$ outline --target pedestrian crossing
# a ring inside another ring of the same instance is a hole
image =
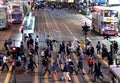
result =
[[[41,82],[46,83],[73,83],[71,82],[76,83],[93,83],[93,75],[89,75],[86,70],[89,69],[85,66],[83,71],[84,73],[84,75],[79,74],[81,75],[77,75],[74,73],[70,74],[70,76],[72,79],[72,81],[68,81],[68,79],[62,80],[59,79],[59,80],[54,76],[50,79],[48,74],[45,75],[45,77],[44,75],[42,79],[38,79],[40,80],[44,80]],[[107,61],[101,58],[101,55],[97,54],[96,56],[100,59],[99,61],[103,62],[103,65],[104,63],[107,68],[108,66],[108,65]],[[76,54],[74,53],[73,52],[72,56],[76,64],[78,63],[78,58]],[[55,59],[54,55],[55,57],[56,55],[56,53],[53,53],[53,57],[51,59],[51,64]],[[104,81],[108,80],[109,78],[110,80],[109,76],[108,76],[104,74],[105,78]],[[63,75],[63,72],[58,72],[60,79]],[[61,68],[63,68],[64,64],[61,64]],[[45,45],[40,45],[42,46],[46,45],[45,44],[46,43],[42,43]],[[42,68],[42,73],[44,69],[45,68]],[[103,82],[99,81],[97,82],[101,83]],[[55,47],[54,51],[56,49]],[[84,65],[86,65],[85,63]],[[37,83],[36,81],[35,83]]]
[[[94,82],[90,79],[92,78],[88,76],[90,75],[88,75],[86,69],[85,69],[83,70],[84,74],[83,76],[84,80],[80,77],[79,76],[81,75],[77,75],[74,73],[70,75],[72,79],[72,81],[68,81],[68,79],[62,80],[59,79],[59,81],[54,75],[50,80],[48,73],[44,76],[43,75],[43,79],[39,79],[44,81],[44,83],[72,83],[70,82],[77,83],[87,83],[85,82],[89,83],[93,83]],[[78,58],[74,53],[73,58],[75,59],[75,63],[78,63]],[[55,61],[54,60],[53,56],[51,59],[51,62]],[[101,61],[105,62],[103,63],[107,65],[107,62],[104,60]],[[62,74],[63,76],[63,73],[62,72],[58,72],[59,75]],[[63,64],[61,64],[61,68],[63,68]],[[96,55],[100,58],[101,58],[100,55]],[[62,77],[62,76],[58,76],[61,77]],[[37,83],[36,81],[35,83]],[[102,83],[101,81],[100,83]]]

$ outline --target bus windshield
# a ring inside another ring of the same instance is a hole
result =
[[[117,27],[118,23],[116,22],[104,22],[103,24],[103,28],[107,30],[115,30]]]
[[[0,20],[6,20],[6,17],[5,8],[0,8]]]
[[[11,8],[16,9],[20,9],[20,6],[14,6]]]
[[[22,14],[12,14],[12,18],[22,18]]]
[[[118,17],[118,12],[114,10],[105,10],[104,12],[104,16],[107,17]]]

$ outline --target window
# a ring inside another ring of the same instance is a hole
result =
[[[118,17],[118,12],[115,10],[105,10],[104,13],[105,17]]]

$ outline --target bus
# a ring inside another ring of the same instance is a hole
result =
[[[0,29],[7,28],[11,27],[10,26],[9,20],[9,16],[8,12],[9,8],[8,10],[9,7],[3,5],[1,6],[0,7]]]
[[[22,23],[24,16],[24,14],[22,6],[19,4],[11,4],[10,7],[10,12],[9,10],[10,18],[10,22],[13,23]]]
[[[113,9],[110,7],[99,6],[95,6],[93,7],[92,20],[92,25],[93,31],[97,31],[99,34],[104,35],[118,35],[118,25],[119,21],[117,20],[119,20],[118,15],[118,11]]]
[[[34,33],[35,23],[35,16],[32,15],[32,11],[31,13],[30,11],[28,16],[25,16],[25,17],[20,28],[21,29],[23,29],[23,34],[28,34],[26,35],[30,34],[33,34]],[[21,31],[21,30],[20,29],[20,31]]]

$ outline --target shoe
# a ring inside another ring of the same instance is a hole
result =
[[[27,72],[24,72],[24,74],[27,74]]]
[[[81,73],[84,75],[85,75],[85,73]]]
[[[70,82],[72,80],[67,80]]]

